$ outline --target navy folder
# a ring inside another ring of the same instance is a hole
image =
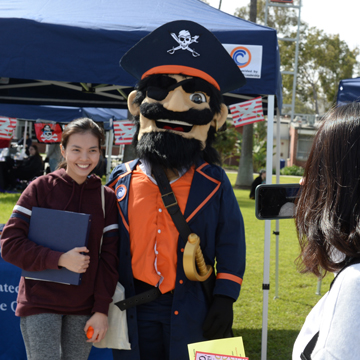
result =
[[[91,215],[87,214],[36,207],[33,207],[30,222],[28,238],[39,245],[45,246],[57,251],[66,252],[76,247],[80,247],[87,246],[91,221]],[[22,276],[28,278],[74,285],[80,285],[82,274],[73,272],[65,268],[60,269],[48,269],[40,271],[30,271],[22,270]]]

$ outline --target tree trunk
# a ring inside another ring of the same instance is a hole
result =
[[[136,159],[136,155],[134,146],[132,145],[125,145],[123,161],[121,162],[125,163],[132,160]]]
[[[251,0],[250,3],[250,21],[256,23],[257,17],[257,0]]]
[[[243,133],[243,139],[241,147],[241,155],[237,177],[235,184],[235,188],[246,189],[250,189],[253,181],[253,161],[252,157],[253,143],[253,124],[249,124],[244,126]]]
[[[236,188],[246,189],[250,189],[253,181],[253,161],[252,157],[253,145],[253,123],[248,125],[244,126],[243,133],[243,140],[241,148],[241,155],[237,177],[235,185]],[[257,11],[257,0],[251,0],[250,5],[250,21],[256,23]]]
[[[315,106],[315,113],[318,114],[319,114],[318,99],[316,85],[314,84],[312,84],[313,91],[313,95]]]

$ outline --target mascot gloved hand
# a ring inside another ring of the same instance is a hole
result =
[[[212,304],[209,309],[208,313],[203,324],[203,333],[204,337],[210,340],[215,339],[226,337],[231,333],[231,329],[233,321],[233,304],[234,300],[230,297],[219,295],[215,295]]]

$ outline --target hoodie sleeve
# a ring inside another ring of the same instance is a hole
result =
[[[38,188],[42,186],[38,181],[34,181],[26,188],[20,197],[14,208],[10,218],[4,227],[1,238],[1,255],[4,260],[13,264],[25,270],[32,271],[39,271],[47,269],[58,269],[58,261],[62,253],[39,245],[28,239],[28,234],[31,215],[33,206],[39,206],[38,201]]]
[[[114,192],[109,188],[105,186],[105,226],[103,232],[103,240],[95,286],[95,290],[94,294],[95,300],[92,311],[107,314],[109,304],[112,300],[118,279],[118,246],[119,236],[117,218],[116,198]]]

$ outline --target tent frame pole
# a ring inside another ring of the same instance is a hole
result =
[[[280,118],[279,109],[277,109],[277,113],[276,142],[276,184],[280,184],[280,127],[281,123],[280,122]],[[277,218],[276,223],[276,229],[274,233],[276,236],[276,252],[275,275],[275,299],[278,298],[279,280],[279,238],[280,232],[279,225],[279,221]]]
[[[270,283],[269,279],[270,263],[270,244],[271,224],[271,220],[265,220],[265,230],[264,253],[264,260],[263,283],[262,285],[263,289],[263,306],[262,329],[262,337],[261,356],[261,360],[266,360],[267,356],[267,336],[268,314],[268,306]],[[267,136],[267,149],[266,172],[267,173],[266,180],[266,184],[272,184],[272,169],[273,139],[274,117],[274,111],[275,95],[268,95],[268,103]]]

